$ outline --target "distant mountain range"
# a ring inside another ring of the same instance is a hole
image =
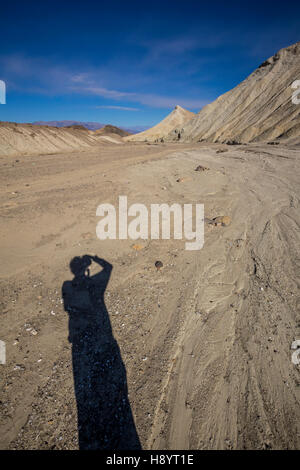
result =
[[[67,127],[71,126],[78,125],[82,126],[90,130],[94,131],[102,128],[107,125],[107,124],[96,122],[85,122],[68,120],[65,120],[61,121],[36,121],[31,124],[36,125],[43,125],[53,127]],[[119,127],[128,133],[133,134],[146,130],[148,128],[145,126],[134,126],[130,128]]]

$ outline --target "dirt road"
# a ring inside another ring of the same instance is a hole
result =
[[[300,338],[299,295],[300,247],[299,241],[300,153],[296,148],[255,144],[231,146],[197,144],[137,145],[127,143],[122,146],[107,145],[99,150],[68,154],[1,158],[1,340],[6,341],[7,363],[1,366],[0,431],[1,449],[75,449],[79,447],[77,413],[72,357],[69,316],[62,294],[63,286],[74,278],[68,264],[76,256],[96,255],[113,267],[104,295],[105,309],[119,356],[118,374],[122,375],[128,400],[140,446],[145,449],[294,449],[300,447],[300,368],[291,362],[291,342]],[[117,206],[119,195],[128,195],[128,203],[205,203],[205,217],[229,216],[232,222],[227,226],[205,225],[205,246],[199,251],[185,251],[184,240],[99,240],[96,236],[96,207],[106,201]],[[91,277],[100,270],[95,261],[90,265]],[[154,265],[157,260],[163,261],[163,268],[159,270]],[[209,169],[201,172],[194,171],[199,164]],[[105,383],[103,401],[110,386]],[[110,364],[110,375],[116,366]]]

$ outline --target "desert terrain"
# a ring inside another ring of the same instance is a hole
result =
[[[131,414],[130,425],[136,432],[132,448],[155,449],[295,449],[300,447],[300,385],[299,367],[291,362],[291,343],[300,337],[299,310],[300,306],[299,289],[300,249],[299,239],[300,163],[299,147],[293,145],[257,143],[230,145],[218,143],[136,143],[96,142],[96,136],[86,133],[87,148],[61,153],[60,149],[37,154],[42,144],[37,144],[36,151],[16,155],[13,151],[1,156],[1,339],[6,342],[7,364],[1,367],[0,440],[2,449],[79,449],[78,414],[74,385],[69,315],[61,292],[73,278],[69,263],[76,256],[92,255],[91,275],[99,272],[98,257],[112,268],[104,295],[105,309],[115,346],[119,348],[119,365],[105,356],[108,379],[114,373],[122,375],[124,390],[113,389],[121,397],[127,395]],[[185,251],[184,240],[99,240],[96,236],[96,207],[106,201],[117,206],[119,195],[128,195],[128,203],[204,203],[206,220],[228,215],[231,224],[224,226],[205,223],[205,246],[200,251]],[[98,393],[103,393],[103,410],[109,409],[112,384],[103,382]],[[123,448],[111,433],[101,448]],[[117,421],[122,421],[122,410],[120,406],[114,416]],[[164,264],[159,270],[155,266],[157,260]],[[194,171],[201,164],[205,171]],[[128,423],[122,423],[124,434]]]
[[[87,150],[94,147],[98,147],[100,143],[105,144],[106,142],[119,144],[121,141],[121,136],[111,131],[112,127],[105,132],[105,129],[98,131],[91,131],[81,126],[71,126],[59,128],[43,125],[21,124],[10,122],[0,122],[0,156],[39,155],[70,152],[78,150]]]
[[[178,105],[176,105],[172,112],[168,115],[160,122],[151,128],[137,134],[132,135],[125,137],[124,141],[144,141],[151,142],[160,141],[166,137],[170,133],[174,130],[186,124],[191,121],[191,119],[195,117],[195,113],[189,111],[185,109]]]

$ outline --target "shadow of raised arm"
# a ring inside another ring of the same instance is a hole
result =
[[[90,256],[90,259],[94,261],[96,263],[103,268],[100,272],[92,276],[93,281],[96,283],[101,282],[103,288],[105,289],[109,281],[111,274],[113,266],[110,263],[103,259],[98,257],[99,256]]]

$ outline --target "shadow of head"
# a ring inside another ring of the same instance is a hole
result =
[[[73,274],[77,277],[80,276],[84,276],[87,269],[88,269],[92,262],[91,258],[89,255],[85,255],[81,257],[75,257],[71,260],[70,265],[70,269]]]

